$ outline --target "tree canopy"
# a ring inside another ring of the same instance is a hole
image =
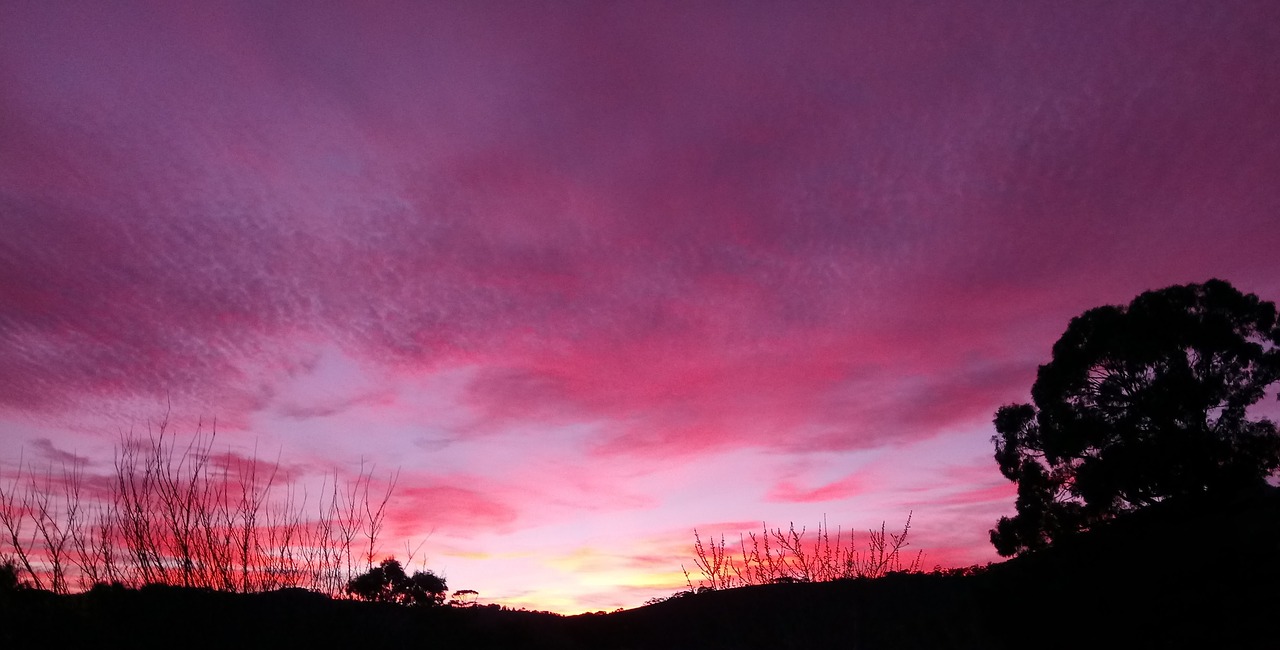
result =
[[[378,566],[371,567],[369,571],[350,580],[346,592],[360,599],[381,602],[390,602],[408,605],[433,606],[442,604],[447,591],[446,581],[431,571],[420,571],[408,576],[399,561],[393,558],[383,560]]]
[[[1004,476],[1017,483],[1016,516],[1001,518],[990,537],[999,554],[1006,556],[1045,546],[1060,537],[1149,504],[1182,495],[1220,492],[1264,482],[1280,468],[1280,436],[1273,421],[1249,418],[1248,408],[1262,399],[1280,376],[1280,331],[1275,304],[1241,292],[1223,280],[1143,292],[1126,306],[1102,306],[1074,318],[1052,349],[1052,361],[1040,367],[1031,392],[1034,404],[1009,404],[995,412],[995,457]]]

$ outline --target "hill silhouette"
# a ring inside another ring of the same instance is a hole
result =
[[[0,592],[0,646],[342,647],[574,648],[797,648],[818,645],[857,648],[1077,648],[1081,646],[1166,648],[1199,647],[1274,648],[1274,588],[1280,575],[1280,490],[1268,487],[1223,498],[1170,500],[1062,540],[1047,548],[978,570],[890,575],[880,579],[765,585],[691,595],[615,614],[568,616],[488,608],[411,608],[393,604],[336,600],[297,588],[258,594],[236,594],[154,585],[137,590],[101,587],[82,594],[60,595],[30,589]]]

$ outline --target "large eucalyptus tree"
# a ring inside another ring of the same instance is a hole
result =
[[[995,457],[1004,476],[1017,483],[1016,516],[1001,518],[990,537],[998,552],[1006,556],[1046,546],[1058,537],[1173,496],[1228,490],[1263,482],[1280,468],[1280,436],[1273,421],[1250,418],[1248,411],[1280,377],[1280,337],[1275,304],[1241,292],[1223,280],[1205,282],[1141,293],[1127,306],[1098,306],[1073,319],[1052,350],[1052,361],[1041,366],[1032,389],[1033,404],[1008,404],[995,412]]]

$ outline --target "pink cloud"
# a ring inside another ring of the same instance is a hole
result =
[[[772,488],[767,498],[774,501],[802,503],[824,502],[844,499],[857,494],[869,486],[868,481],[860,475],[854,474],[833,482],[812,488],[802,488],[789,481],[783,481]]]
[[[509,528],[517,519],[519,512],[509,504],[478,488],[475,481],[469,481],[461,477],[454,477],[453,481],[435,484],[398,487],[388,517],[394,528],[404,533],[438,529],[464,531],[473,534],[488,530],[501,530]]]
[[[825,164],[863,165],[797,125],[812,122],[884,153],[922,135],[889,129],[877,136],[848,129],[864,108],[845,114],[830,103],[796,104],[790,71],[752,53],[697,49],[699,64],[628,30],[610,57],[577,57],[596,45],[553,36],[576,31],[578,17],[543,16],[541,38],[502,22],[480,42],[506,43],[476,61],[480,78],[453,100],[433,100],[431,76],[418,85],[395,83],[366,56],[344,61],[322,56],[342,80],[401,91],[366,92],[370,105],[350,113],[352,96],[289,46],[319,49],[320,42],[268,44],[235,12],[198,17],[220,26],[210,32],[177,11],[163,18],[195,35],[172,61],[155,61],[110,34],[85,33],[85,41],[171,74],[173,109],[164,117],[180,126],[206,116],[208,99],[179,70],[190,64],[244,88],[223,102],[231,117],[248,120],[248,136],[224,133],[235,122],[202,124],[175,161],[119,156],[127,140],[158,156],[161,144],[146,135],[151,115],[110,114],[121,129],[50,141],[26,134],[26,159],[51,160],[12,171],[25,181],[54,179],[50,165],[62,165],[87,184],[60,199],[28,189],[13,195],[15,212],[32,220],[6,259],[34,269],[29,251],[61,251],[75,266],[51,266],[45,290],[28,281],[13,282],[35,328],[4,374],[36,376],[46,391],[14,386],[11,399],[34,405],[65,391],[227,390],[218,401],[255,409],[252,392],[234,400],[244,370],[236,360],[302,328],[334,336],[371,354],[418,362],[509,353],[512,341],[540,350],[567,335],[595,345],[583,354],[609,355],[611,340],[666,342],[674,355],[708,343],[707,332],[731,333],[747,344],[774,344],[778,334],[809,337],[814,327],[906,326],[921,308],[947,316],[944,327],[964,326],[995,277],[973,286],[939,281],[942,272],[962,281],[980,268],[1020,275],[1033,264],[1042,283],[1060,278],[1083,250],[1152,233],[1176,246],[1175,234],[1146,219],[1116,221],[1115,213],[1134,207],[1119,194],[1075,189],[1125,179],[1142,188],[1161,181],[1125,166],[1089,168],[1097,179],[1058,175],[1071,160],[1040,156],[1027,166],[1018,147],[984,151],[1027,179],[1015,185],[1027,194],[1047,186],[1068,213],[1052,213],[1032,241],[1022,209],[1048,205],[1039,194],[988,196],[959,203],[960,219],[929,227],[897,218],[886,194],[850,192],[842,179],[815,174]],[[1139,128],[1155,147],[1178,128],[1192,127],[1209,146],[1195,155],[1234,150],[1181,102],[1163,104],[1160,120],[1101,122],[1095,113],[1073,115],[1102,128],[1093,136],[1073,122],[1037,124],[1016,97],[990,108],[983,93],[952,119],[981,133],[983,114],[1000,110],[1053,136],[1093,160],[1122,160],[1126,150],[1111,151],[1114,129]],[[419,175],[380,166],[409,159],[398,141],[368,136],[397,122],[375,122],[408,98],[427,100],[427,114],[490,120],[509,137],[470,147],[476,129],[446,138],[426,121],[393,127],[440,144]],[[880,88],[888,99],[922,91],[888,73],[949,60],[956,50],[992,56],[1018,43],[1007,38],[942,41],[890,61],[870,79],[852,67],[849,88]],[[505,96],[517,109],[543,104],[548,123],[502,122],[488,101],[506,79],[492,58],[513,62],[560,91],[552,95],[527,82]],[[926,207],[987,180],[910,170],[889,153],[886,191],[912,180]],[[612,153],[616,130],[650,102],[668,102],[687,127],[678,129],[666,112],[637,125],[644,158]],[[135,101],[128,88],[74,83],[42,96],[65,112],[73,99]],[[1230,74],[1215,83],[1236,94],[1232,78],[1248,77],[1247,48],[1214,49],[1207,65]],[[266,89],[283,80],[301,96],[316,99],[301,117],[331,140],[317,141],[288,117],[302,106]],[[600,121],[596,137],[554,146],[570,114]],[[394,29],[382,46],[422,57],[437,52]],[[806,207],[784,186],[801,160],[812,205]],[[221,193],[189,190],[204,169],[221,170]],[[1057,61],[1034,58],[1001,72],[1017,80]],[[758,82],[710,73],[713,66],[754,66]],[[747,18],[736,27],[715,27],[707,44],[758,28]],[[718,97],[757,96],[744,113],[726,112]],[[906,125],[952,130],[959,125],[907,113]],[[1258,241],[1257,237],[1206,234],[1190,221],[1197,241]],[[1238,124],[1256,122],[1255,104],[1230,105]],[[976,89],[942,82],[926,92],[963,95]],[[445,58],[439,79],[467,69],[463,59]],[[928,341],[935,327],[894,344],[897,351]],[[314,15],[307,20],[339,41],[350,39]],[[1253,233],[1265,223],[1244,215],[1233,226]],[[44,83],[12,69],[17,89]],[[938,344],[980,334],[976,322]],[[992,17],[963,14],[945,18],[979,25]],[[362,15],[355,33],[387,26]],[[675,37],[683,30],[649,20],[640,22]],[[621,64],[638,56],[663,75]],[[829,89],[801,85],[799,98],[829,94]],[[55,110],[42,133],[68,126]],[[68,157],[59,152],[88,149],[115,154]],[[530,66],[539,60],[573,61],[564,68]],[[804,40],[838,48],[836,40],[807,34]],[[859,306],[873,304],[873,324],[859,318]],[[922,299],[941,285],[952,300]],[[1079,200],[1118,201],[1079,211]],[[80,61],[74,47],[52,66]],[[1104,83],[1098,91],[1121,96],[1127,89]],[[89,29],[86,16],[68,29]],[[41,345],[55,357],[32,356]],[[604,152],[603,165],[583,165]],[[865,344],[846,353],[865,357]],[[696,84],[706,98],[687,95]]]

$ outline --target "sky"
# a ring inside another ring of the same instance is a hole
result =
[[[372,469],[377,477],[400,471],[381,552],[403,556],[406,541],[456,589],[476,589],[482,601],[569,613],[630,607],[685,587],[695,529],[736,540],[739,531],[822,521],[855,532],[912,521],[910,541],[930,568],[996,561],[987,531],[1013,508],[1014,491],[993,462],[991,416],[1000,405],[1027,400],[1036,371],[1073,315],[1153,289],[1218,277],[1269,300],[1280,298],[1280,73],[1280,4],[1273,2],[414,2],[0,2],[0,478],[23,463],[81,462],[89,474],[108,474],[122,433],[146,431],[167,414],[182,436],[216,425],[219,446],[283,463],[293,481]]]

